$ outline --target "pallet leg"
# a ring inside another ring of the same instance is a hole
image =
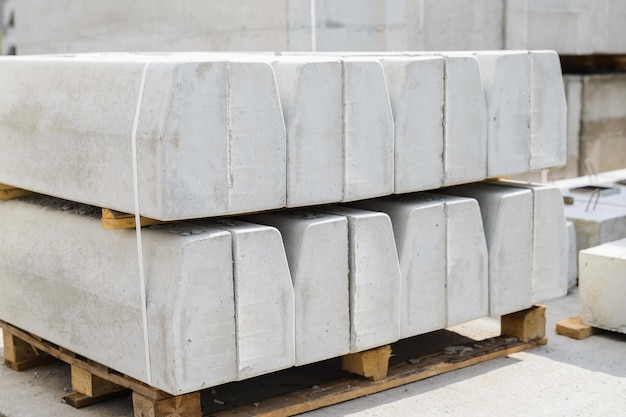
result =
[[[200,392],[195,392],[188,394],[181,395],[159,400],[149,398],[133,391],[132,399],[133,398],[134,417],[201,417],[201,405]]]
[[[10,368],[16,371],[22,371],[37,367],[51,362],[55,360],[53,357],[39,350],[33,346],[19,338],[5,331],[3,333],[4,353],[5,365]]]
[[[95,404],[123,394],[128,391],[119,385],[112,383],[96,376],[87,371],[72,365],[71,368],[72,389],[76,391],[62,398],[68,404],[76,408],[80,408]]]
[[[537,305],[525,310],[501,316],[501,332],[503,336],[515,337],[522,342],[527,343],[533,341],[545,339],[546,318],[545,315],[545,306]]]
[[[364,377],[374,381],[382,380],[387,377],[388,366],[391,355],[391,348],[390,344],[385,346],[361,352],[345,355],[342,359],[342,368],[347,371]]]

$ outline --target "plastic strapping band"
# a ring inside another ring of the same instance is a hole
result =
[[[140,113],[142,105],[147,73],[151,63],[149,62],[144,65],[137,101],[132,132],[132,158],[134,197],[135,230],[136,230],[140,288],[142,317],[146,372],[147,383],[152,386],[152,376],[148,328],[147,305],[145,278],[143,256],[141,225],[140,220],[139,197],[137,153],[137,139],[136,139]]]

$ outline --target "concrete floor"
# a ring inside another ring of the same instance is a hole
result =
[[[603,332],[580,342],[555,334],[555,321],[578,315],[578,292],[547,302],[547,334],[549,341],[546,346],[465,368],[377,394],[304,414],[308,417],[337,416],[364,417],[401,416],[531,416],[570,417],[617,416],[626,414],[626,335]],[[74,409],[62,403],[60,397],[70,390],[69,366],[58,363],[19,373],[0,366],[0,417],[65,417],[78,416],[87,417],[132,416],[132,406],[128,396],[79,410]],[[475,339],[482,339],[499,333],[498,320],[483,319],[454,329]]]

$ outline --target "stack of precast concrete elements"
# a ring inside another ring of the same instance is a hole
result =
[[[365,2],[357,0],[270,0],[260,12],[256,2],[249,0],[230,2],[205,2],[198,0],[182,0],[175,3],[163,0],[140,0],[129,3],[121,0],[85,0],[78,4],[65,0],[62,4],[41,0],[4,0],[1,29],[3,33],[2,54],[68,53],[102,51],[400,51],[553,50],[566,58],[609,56],[622,57],[626,52],[626,0],[597,0],[593,2],[582,0],[373,0]],[[617,70],[610,63],[603,67],[583,70],[585,76],[569,75],[565,78],[568,104],[568,128],[567,159],[565,167],[542,171],[535,169],[533,175],[519,175],[515,178],[543,182],[618,169],[626,167],[625,83],[622,75],[602,74]],[[568,74],[580,74],[579,69],[565,68]],[[625,71],[621,57],[620,71]]]
[[[329,51],[424,50],[436,51],[453,50],[553,49],[562,54],[626,53],[626,34],[623,23],[626,18],[626,3],[622,0],[597,0],[592,3],[583,0],[449,0],[444,2],[435,0],[375,0],[366,2],[351,0],[338,2],[330,0],[270,0],[261,11],[253,0],[238,0],[234,2],[208,2],[197,0],[184,0],[174,3],[164,0],[143,0],[130,3],[120,0],[99,1],[85,0],[78,4],[65,0],[61,3],[42,0],[7,0],[5,7],[5,29],[7,36],[3,49],[5,54],[17,50],[19,54],[141,50],[161,51],[182,50],[210,50],[214,51],[253,50]]]
[[[0,319],[174,395],[389,344],[395,341],[489,315],[502,315],[530,307],[534,302],[567,292],[566,232],[561,195],[556,188],[506,181],[479,181],[559,165],[565,160],[565,102],[558,58],[554,52],[522,52],[356,55],[191,54],[102,54],[4,57],[0,63],[0,183],[42,194],[0,202]],[[165,221],[161,224],[132,230],[103,230],[99,207]]]

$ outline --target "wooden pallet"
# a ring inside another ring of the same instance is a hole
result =
[[[585,339],[597,333],[598,329],[592,326],[585,324],[581,321],[579,316],[562,320],[556,323],[556,333],[575,339],[580,340]]]
[[[0,201],[8,200],[17,198],[24,197],[36,194],[36,193],[22,189],[13,187],[13,186],[2,184],[0,182]]]
[[[102,208],[101,224],[104,229],[109,229],[113,230],[135,228],[136,223],[134,214],[126,213],[104,208]],[[37,195],[38,193],[18,188],[0,183],[0,201],[4,201],[9,200]],[[141,216],[140,219],[140,225],[143,227],[163,223],[163,221]]]
[[[73,353],[4,322],[0,321],[4,334],[5,365],[17,370],[28,369],[56,358],[71,365],[71,373],[73,393],[64,397],[67,403],[78,408],[132,391],[134,413],[135,417],[197,417],[204,416],[227,417],[259,416],[272,417],[290,416],[375,393],[472,365],[533,348],[548,343],[545,334],[545,306],[535,306],[527,310],[503,316],[501,320],[502,336],[480,341],[476,341],[445,330],[400,341],[394,344],[317,363],[270,374],[244,381],[231,383],[200,392],[173,396]]]

